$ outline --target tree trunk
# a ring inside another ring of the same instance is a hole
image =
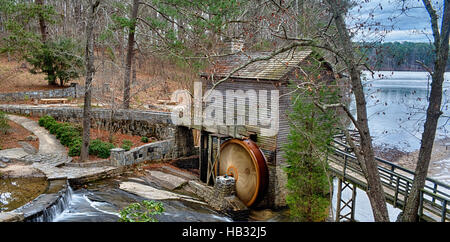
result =
[[[134,51],[135,38],[136,20],[138,13],[139,4],[139,0],[133,0],[133,3],[131,17],[131,21],[132,23],[129,29],[127,54],[125,68],[124,87],[123,104],[123,108],[125,109],[129,109],[130,105],[130,81],[131,69]]]
[[[414,222],[418,220],[418,211],[420,200],[420,190],[424,187],[427,175],[438,122],[439,118],[442,114],[441,110],[442,96],[445,69],[448,58],[449,46],[450,18],[450,0],[445,0],[444,5],[443,18],[441,27],[441,31],[439,31],[437,21],[438,21],[438,17],[429,0],[422,0],[431,18],[432,29],[434,38],[434,43],[436,50],[436,60],[434,66],[434,71],[432,75],[431,91],[429,101],[429,105],[427,109],[427,114],[422,137],[416,169],[411,191],[407,199],[402,220],[406,222]]]
[[[132,74],[132,82],[130,83],[136,83],[137,79],[137,73],[136,69],[137,69],[136,61],[137,63],[136,58],[136,53],[133,54],[134,59],[133,57],[131,66]]]
[[[86,27],[86,55],[85,59],[86,63],[86,69],[85,92],[84,100],[83,117],[83,131],[82,142],[81,155],[80,157],[81,161],[86,161],[89,157],[90,129],[91,113],[91,87],[93,76],[95,71],[94,66],[94,48],[93,33],[95,13],[96,9],[99,4],[99,0],[92,4],[92,0],[90,0],[90,7],[88,15],[88,21]]]
[[[354,50],[352,44],[345,22],[343,15],[347,10],[341,3],[343,1],[335,0],[328,0],[334,19],[337,30],[337,41],[342,49],[342,54],[345,59],[344,61],[349,71],[351,84],[355,96],[357,111],[357,119],[358,129],[360,136],[361,157],[364,159],[358,161],[364,164],[365,169],[363,169],[368,185],[367,195],[368,195],[372,208],[374,218],[376,222],[389,221],[389,217],[384,194],[373,149],[368,123],[366,103],[363,87],[361,81],[360,71],[358,67],[357,59],[354,54]]]
[[[47,32],[47,26],[45,22],[45,20],[42,14],[40,12],[38,15],[40,29],[42,42],[45,43],[47,40],[48,33]],[[44,4],[43,0],[36,0],[36,4],[40,5],[41,10],[42,9],[44,8]]]
[[[81,1],[79,0],[71,0],[75,3],[73,3],[74,7],[74,11],[75,27],[75,36],[78,36],[82,24],[81,17],[81,11],[82,13],[81,6]]]

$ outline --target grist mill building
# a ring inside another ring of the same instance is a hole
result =
[[[268,60],[260,61],[249,64],[238,71],[230,75],[233,71],[247,63],[252,59],[268,56],[268,52],[239,53],[220,58],[207,72],[200,74],[201,82],[196,83],[198,89],[201,85],[203,101],[202,108],[204,112],[203,124],[190,126],[200,132],[200,180],[212,185],[216,176],[228,174],[236,179],[236,194],[247,206],[258,207],[285,207],[286,187],[287,178],[283,169],[286,165],[283,155],[282,146],[286,143],[289,132],[289,125],[287,115],[291,105],[292,82],[300,83],[303,76],[308,75],[306,67],[311,65],[312,60],[320,58],[316,53],[310,50],[302,50],[298,49],[279,54]],[[332,68],[328,63],[323,61],[319,69],[321,78],[334,79]]]

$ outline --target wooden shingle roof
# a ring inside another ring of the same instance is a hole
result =
[[[290,51],[278,54],[269,60],[258,61],[250,64],[244,68],[231,75],[232,78],[254,79],[269,80],[280,80],[295,67],[298,67],[301,62],[313,52],[305,49],[304,51]],[[222,78],[228,76],[232,71],[255,58],[260,58],[270,56],[271,52],[256,52],[254,53],[243,53],[222,58],[216,61],[216,62],[207,72],[202,74],[202,76],[213,76],[217,78]]]

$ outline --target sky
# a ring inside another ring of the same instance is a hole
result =
[[[363,40],[371,41],[382,40],[384,42],[404,41],[417,42],[428,42],[433,40],[431,29],[430,18],[421,0],[372,0],[367,3],[365,1],[359,0],[360,5],[350,10],[346,22],[351,26],[355,26],[356,24],[368,19],[371,24],[378,22],[382,25],[370,28],[370,32],[367,26],[364,30],[354,28],[355,35],[354,40],[358,41]],[[437,10],[439,15],[441,15],[443,6],[443,0],[432,0],[433,5]],[[401,10],[405,6],[409,9],[403,14]],[[375,35],[373,30],[377,27],[379,28]],[[380,40],[379,32],[383,36]],[[369,17],[372,13],[374,17]],[[401,3],[406,2],[405,4]]]

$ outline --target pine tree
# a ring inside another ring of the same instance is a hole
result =
[[[290,133],[288,136],[288,143],[284,146],[285,156],[288,165],[286,169],[288,180],[287,184],[288,194],[286,200],[289,207],[291,216],[295,220],[303,222],[310,222],[323,221],[327,218],[330,204],[329,190],[330,186],[330,181],[327,175],[327,169],[326,154],[334,133],[336,120],[334,116],[335,114],[333,110],[328,110],[322,111],[315,105],[313,99],[315,99],[321,103],[331,103],[335,100],[337,95],[327,86],[323,86],[316,90],[309,88],[293,95],[293,107],[292,111],[289,115],[290,127]]]

